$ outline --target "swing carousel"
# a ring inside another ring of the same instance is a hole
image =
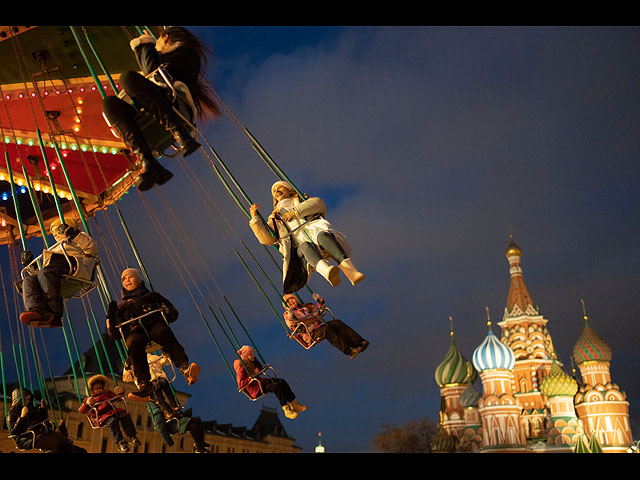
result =
[[[115,210],[132,252],[150,290],[153,286],[118,204],[121,198],[135,188],[135,181],[140,172],[137,158],[114,132],[103,115],[100,102],[108,95],[119,95],[119,73],[139,69],[134,56],[122,52],[130,52],[129,41],[144,32],[159,31],[159,27],[84,26],[0,26],[0,57],[5,62],[0,74],[0,128],[3,156],[0,166],[0,243],[9,250],[10,274],[1,277],[20,391],[29,381],[20,365],[30,349],[40,390],[49,405],[56,405],[45,379],[42,356],[47,355],[43,329],[28,327],[14,321],[9,306],[12,291],[5,286],[20,281],[19,250],[27,250],[27,240],[42,238],[43,248],[52,247],[48,238],[51,224],[73,218],[90,235],[90,219],[100,232],[114,232],[106,212]],[[260,372],[247,372],[254,383],[264,376],[276,379],[274,369],[266,362],[218,281],[207,268],[171,206],[158,188],[152,190],[164,210],[162,219],[168,218],[179,235],[169,235],[156,207],[151,206],[147,197],[138,191],[138,195],[177,274],[238,389],[252,401],[262,397],[264,392],[251,396],[238,382],[224,349],[232,348],[231,355],[240,360],[238,350],[242,344],[233,328],[240,328],[264,366]],[[186,177],[241,265],[280,323],[288,337],[308,349],[322,341],[322,336],[308,344],[302,343],[299,328],[290,329],[283,320],[282,310],[283,294],[252,251],[239,236],[216,201],[189,164],[185,162],[170,135],[141,112],[137,119],[157,156],[177,157]],[[110,373],[117,386],[120,370],[109,360],[102,319],[112,299],[113,279],[127,263],[120,244],[113,240],[114,252],[105,248],[109,242],[101,242],[93,276],[83,279],[68,278],[63,300],[81,302],[95,351],[101,374]],[[242,215],[251,219],[250,207],[254,203],[224,161],[198,129],[191,125],[200,137],[202,157]],[[302,200],[306,198],[214,90],[216,100],[267,168],[276,178],[293,186]],[[88,388],[72,322],[68,312],[62,330],[73,373],[79,404]],[[262,244],[263,254],[276,268],[276,276],[282,276],[282,265],[273,257],[277,247]],[[113,340],[123,366],[127,356],[124,339]],[[161,351],[163,346],[150,342],[146,351]],[[6,398],[3,351],[0,343],[3,385]],[[13,290],[13,298],[16,312],[21,300]],[[235,319],[238,327],[233,327],[226,310]],[[218,339],[221,334],[226,339],[227,347]],[[98,226],[98,218],[105,222],[105,228]],[[263,224],[269,229],[267,221],[258,213]],[[53,411],[53,426],[59,419]],[[304,288],[311,295],[312,289],[305,284]],[[95,307],[96,294],[101,306]]]

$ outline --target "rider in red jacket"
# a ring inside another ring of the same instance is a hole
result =
[[[89,379],[88,386],[91,396],[84,399],[78,410],[80,414],[88,414],[92,423],[96,426],[102,427],[107,426],[113,434],[114,440],[118,447],[123,452],[127,452],[129,448],[120,428],[121,425],[130,440],[131,445],[140,445],[135,427],[129,414],[124,409],[113,406],[113,403],[121,398],[124,393],[123,387],[117,386],[112,392],[106,388],[108,380],[104,375],[95,375]]]

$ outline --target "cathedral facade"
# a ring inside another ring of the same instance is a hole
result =
[[[499,332],[494,332],[487,309],[487,335],[474,351],[470,361],[458,350],[452,328],[449,350],[435,371],[435,378],[441,392],[440,428],[434,451],[493,452],[565,452],[586,451],[612,453],[626,452],[633,443],[629,419],[629,406],[624,392],[610,378],[611,349],[592,328],[585,312],[583,332],[574,345],[572,359],[580,374],[580,379],[567,373],[557,358],[545,319],[532,299],[524,280],[521,264],[522,251],[512,240],[506,251],[510,277],[510,286],[502,321],[498,322]]]

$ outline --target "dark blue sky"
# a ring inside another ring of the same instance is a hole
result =
[[[161,190],[197,251],[182,257],[196,280],[203,264],[208,288],[188,286],[199,303],[199,290],[230,301],[267,360],[309,408],[293,422],[280,415],[287,431],[306,452],[313,451],[320,430],[328,452],[371,452],[371,439],[382,427],[425,417],[437,420],[440,396],[433,372],[448,350],[449,316],[453,317],[457,343],[468,359],[486,335],[486,305],[495,324],[502,318],[509,285],[508,265],[504,253],[511,233],[523,250],[524,279],[546,320],[560,359],[569,370],[571,350],[583,328],[580,299],[584,298],[592,326],[613,349],[612,378],[629,396],[633,431],[637,436],[640,392],[637,375],[639,222],[637,177],[640,148],[640,29],[633,27],[195,27],[194,31],[216,51],[208,73],[226,104],[303,191],[326,198],[330,222],[347,236],[353,248],[353,260],[368,276],[355,288],[345,281],[335,289],[316,276],[309,285],[326,298],[336,314],[372,342],[368,350],[353,361],[324,343],[307,352],[287,338],[277,318],[236,257],[235,249],[245,256],[240,237],[278,286],[280,274],[251,234],[245,218],[226,193],[201,153],[186,160],[211,195],[207,209],[177,160],[164,162],[177,176]],[[194,394],[188,403],[201,418],[251,427],[262,405],[278,407],[274,397],[252,403],[239,394],[149,218],[135,191],[119,202],[156,289],[174,301],[183,314],[173,327],[192,358],[204,366],[201,380],[192,388],[178,381],[176,387]],[[273,175],[227,118],[202,126],[204,134],[254,202],[268,213]],[[177,247],[181,241],[157,191],[144,194]],[[53,338],[48,352],[59,352],[58,369],[67,368],[66,350],[55,350]],[[109,220],[119,230],[117,216],[111,211],[97,216],[101,226]],[[277,295],[264,284],[273,305],[278,306]]]

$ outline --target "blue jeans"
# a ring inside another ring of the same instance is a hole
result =
[[[349,258],[345,251],[333,235],[327,232],[320,232],[317,238],[319,246],[329,254],[339,264],[346,259]],[[307,241],[300,244],[297,248],[298,255],[306,259],[309,264],[315,268],[316,264],[323,258],[319,250],[312,242]]]
[[[61,254],[53,254],[49,264],[45,267],[39,270],[36,275],[28,275],[22,282],[23,299],[26,311],[31,311],[35,310],[44,311],[49,311],[57,315],[62,315],[64,306],[60,291],[60,287],[63,275],[68,275],[70,272],[69,264],[65,256]]]

